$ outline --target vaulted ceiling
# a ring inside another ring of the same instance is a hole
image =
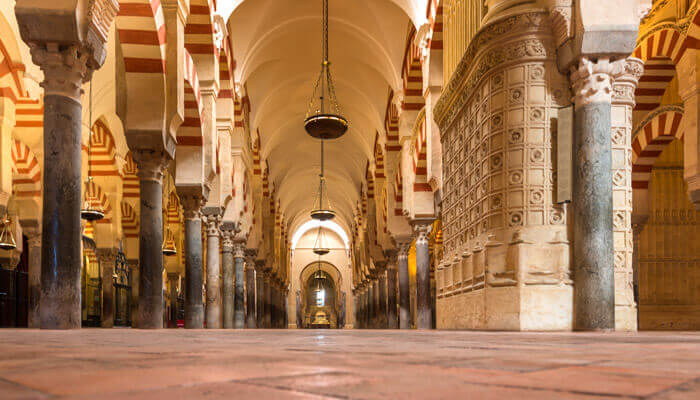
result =
[[[251,106],[251,130],[259,130],[261,137],[261,156],[270,162],[270,177],[292,230],[307,220],[317,186],[320,166],[320,142],[308,136],[304,131],[303,124],[312,91],[320,70],[321,60],[321,0],[231,0],[219,8],[232,10],[228,23],[236,66],[236,81],[245,85]],[[420,19],[425,13],[425,0],[330,0],[329,13],[330,61],[337,94],[344,115],[350,122],[350,129],[343,138],[326,143],[326,173],[331,203],[339,215],[337,222],[349,232],[368,160],[372,158],[373,148],[376,132],[383,132],[384,116],[390,87],[396,90],[401,90],[401,71],[408,30],[411,23],[421,23]]]

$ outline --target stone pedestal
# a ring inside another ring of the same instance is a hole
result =
[[[234,285],[234,329],[243,329],[245,325],[244,294],[244,245],[242,241],[240,242],[234,243],[233,251],[234,265],[234,276],[235,280]]]
[[[221,299],[219,245],[221,217],[217,214],[211,214],[206,216],[207,232],[207,267],[206,272],[207,276],[206,287],[206,329],[221,329]]]
[[[223,280],[222,285],[223,329],[232,329],[234,325],[234,258],[233,254],[234,250],[234,245],[231,231],[222,228],[221,234],[222,238],[222,276]]]
[[[257,328],[256,313],[256,280],[255,261],[255,257],[257,254],[257,250],[253,249],[247,249],[245,253],[246,256],[245,269],[246,299],[246,328],[251,329]]]
[[[184,211],[185,225],[185,329],[203,329],[204,323],[203,287],[202,240],[202,217],[201,210],[204,203],[204,197],[193,195],[180,195]]]
[[[113,278],[117,252],[115,249],[97,249],[96,253],[101,270],[102,300],[101,323],[101,328],[112,328],[114,325],[114,311],[115,307],[114,298],[114,291]]]
[[[399,242],[398,265],[399,289],[399,321],[400,329],[410,329],[410,307],[411,309],[410,300],[409,282],[408,267],[408,254],[410,247],[410,242]]]
[[[428,221],[414,221],[413,223],[416,236],[415,242],[416,262],[416,302],[417,306],[416,325],[418,329],[432,329],[432,305],[430,279],[430,272],[429,245],[427,235],[433,220]]]
[[[605,58],[595,63],[583,57],[571,77],[575,95],[574,170],[573,188],[574,232],[574,328],[578,330],[613,330],[615,325],[614,253],[612,207],[611,107],[612,87],[611,82],[612,64]]]

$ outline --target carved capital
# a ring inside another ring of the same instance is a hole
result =
[[[187,220],[200,219],[202,218],[202,208],[205,204],[205,200],[203,196],[191,194],[186,195],[181,195],[180,198],[183,209],[184,218]]]
[[[233,251],[234,243],[233,239],[234,235],[233,231],[220,227],[219,230],[222,242],[223,249],[225,252],[229,252]]]
[[[245,256],[245,249],[244,242],[239,240],[240,241],[237,241],[233,242],[233,254],[234,258],[239,258],[243,259]]]
[[[574,92],[574,99],[576,108],[595,103],[611,103],[613,91],[612,88],[612,76],[614,68],[614,64],[608,58],[601,58],[596,62],[592,61],[582,56],[577,67],[572,67],[571,82]]]
[[[220,230],[221,222],[221,216],[217,214],[210,214],[205,217],[207,236],[210,237],[220,236],[221,232]]]
[[[86,49],[78,45],[62,46],[56,43],[30,43],[29,44],[33,62],[41,68],[44,73],[44,79],[40,85],[45,89],[45,95],[57,95],[71,98],[77,102],[81,102],[82,84],[90,80],[93,69],[88,67],[89,59],[89,54]]]
[[[613,93],[612,104],[626,104],[632,106],[635,104],[635,90],[639,81],[644,71],[644,64],[642,60],[630,57],[626,59],[617,61],[613,63]]]
[[[398,250],[390,249],[391,250],[386,250],[384,251],[384,255],[386,259],[388,269],[396,269],[396,266],[398,254]]]
[[[153,151],[144,149],[132,151],[132,156],[138,167],[138,175],[141,180],[154,181],[162,184],[165,171],[170,158],[164,151]]]
[[[99,262],[101,266],[109,265],[114,266],[116,259],[118,251],[115,249],[110,248],[106,249],[97,249],[95,253]]]

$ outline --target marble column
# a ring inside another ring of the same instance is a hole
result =
[[[88,58],[80,53],[85,50],[75,46],[60,46],[56,43],[46,44],[30,44],[32,59],[44,72],[44,81],[40,84],[44,89],[44,113],[43,117],[44,135],[44,177],[43,182],[41,290],[40,309],[41,329],[72,329],[81,327],[81,222],[80,218],[81,198],[81,149],[82,113],[81,96],[83,83],[90,79],[91,71],[88,67]]]
[[[114,299],[114,291],[113,278],[117,252],[115,249],[97,249],[96,254],[101,270],[102,307],[101,316],[101,328],[112,328],[114,325],[114,310],[115,306]]]
[[[41,235],[37,230],[31,231],[24,230],[28,237],[28,279],[29,293],[28,316],[28,328],[41,328],[40,309],[41,283]]]
[[[257,328],[256,311],[256,282],[255,259],[258,250],[252,249],[247,249],[245,252],[246,257],[245,262],[245,274],[246,296],[246,328],[251,329]]]
[[[156,152],[145,150],[141,150],[132,152],[138,167],[138,174],[140,181],[140,222],[139,245],[139,289],[138,328],[145,329],[159,329],[163,327],[163,255],[162,251],[163,235],[162,188],[164,173],[168,158],[165,152]]]
[[[169,320],[172,328],[177,328],[178,306],[178,288],[180,280],[179,274],[175,273],[168,273],[167,276],[169,284],[169,291],[170,313]]]
[[[234,262],[234,276],[235,280],[234,287],[234,329],[243,329],[245,325],[244,294],[244,262],[245,258],[244,249],[244,241],[234,242],[233,254]]]
[[[221,217],[217,214],[211,214],[206,216],[207,232],[207,243],[206,294],[206,329],[221,329],[221,299],[219,245]]]
[[[140,270],[138,260],[127,260],[128,267],[130,271],[131,287],[131,308],[130,312],[131,320],[131,328],[138,328],[138,315],[139,293],[139,275]]]
[[[180,195],[181,201],[184,210],[185,228],[185,329],[202,329],[204,325],[203,284],[202,244],[202,215],[201,211],[205,200],[202,196],[192,195]]]
[[[387,313],[387,269],[383,268],[379,273],[378,282],[378,319],[377,317],[378,324],[377,328],[382,329],[386,329],[388,320]]]
[[[256,328],[264,328],[264,276],[265,264],[264,260],[256,260],[255,265],[256,289],[255,293],[256,297]]]
[[[268,329],[272,327],[271,324],[271,314],[272,310],[271,306],[271,281],[272,279],[270,270],[266,270],[264,278],[264,300],[263,302],[264,310],[263,314],[264,320],[263,326]]]
[[[223,329],[232,329],[234,325],[234,258],[233,254],[234,252],[233,231],[226,229],[222,226],[221,230],[222,250],[221,260],[222,268],[222,277],[223,281],[221,285],[222,289]]]
[[[595,62],[582,58],[571,76],[575,102],[573,203],[574,221],[574,330],[613,330],[615,326],[614,249],[613,239],[612,198],[611,111],[612,90],[611,75],[614,66],[606,58]]]
[[[411,325],[410,321],[411,313],[408,266],[408,255],[410,247],[410,242],[406,241],[399,243],[398,264],[399,290],[399,319],[400,329],[410,329]]]
[[[385,251],[385,256],[387,259],[387,269],[386,273],[387,281],[387,329],[398,329],[397,306],[397,251],[395,250]]]
[[[430,267],[428,234],[433,220],[425,221],[413,221],[414,230],[416,234],[415,244],[416,254],[416,302],[417,306],[416,325],[417,329],[432,329],[432,304],[430,274]]]

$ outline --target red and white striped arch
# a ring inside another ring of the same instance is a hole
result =
[[[407,110],[419,110],[424,107],[425,101],[423,94],[422,54],[420,47],[415,42],[416,31],[412,24],[409,28],[403,62],[402,74],[404,98],[402,104],[402,109]]]
[[[394,93],[390,86],[385,114],[385,125],[386,141],[385,148],[387,152],[398,152],[402,149],[399,140],[399,120],[398,109],[394,102]]]
[[[184,106],[185,116],[184,120],[178,131],[177,136],[178,146],[186,146],[199,147],[203,146],[203,137],[201,117],[203,110],[203,105],[201,99],[201,94],[198,77],[193,59],[187,50],[185,50],[184,58],[183,65],[184,63],[185,93]]]
[[[428,7],[426,15],[430,26],[431,36],[430,34],[428,46],[431,50],[443,50],[443,0],[428,0]]]
[[[212,55],[217,58],[219,57],[219,50],[215,41],[215,32],[213,18],[214,10],[214,6],[210,0],[191,0],[190,5],[190,13],[185,28],[185,48],[193,55]]]
[[[403,216],[403,179],[401,169],[401,165],[400,161],[398,167],[396,171],[394,183],[394,198],[395,202],[394,213],[395,216]]]
[[[219,69],[220,89],[218,93],[218,98],[233,99],[235,95],[235,91],[233,75],[235,64],[231,52],[231,47],[229,38],[227,37],[224,42],[223,48],[219,55]]]
[[[16,197],[21,198],[39,198],[41,195],[41,169],[37,158],[27,145],[15,139],[11,147],[11,155],[13,162],[12,168],[13,176],[13,192]]]
[[[374,199],[374,176],[371,170],[370,171],[370,167],[369,160],[366,164],[366,179],[367,183],[366,194],[367,199]]]
[[[253,141],[252,149],[253,157],[254,170],[253,171],[255,176],[260,176],[262,171],[261,170],[260,147],[260,135],[258,129],[256,137]]]
[[[115,21],[123,55],[127,77],[127,85],[129,81],[129,74],[165,74],[165,54],[166,36],[165,21],[161,5],[161,0],[119,0],[119,12]]]
[[[16,107],[15,111],[16,117],[15,128],[32,128],[36,129],[36,132],[43,135],[43,116],[44,110],[43,103],[40,99],[36,100],[25,98],[19,98],[16,103]]]
[[[379,142],[379,134],[378,131],[375,135],[374,150],[374,156],[375,168],[374,172],[375,178],[385,178],[384,157],[384,152],[382,147]]]
[[[690,24],[686,32],[686,39],[684,44],[688,48],[696,49],[700,49],[700,7],[695,12],[690,21]]]
[[[650,111],[656,109],[660,104],[666,89],[676,73],[675,67],[686,48],[682,32],[673,25],[666,25],[653,33],[646,36],[637,46],[633,54],[637,58],[645,61],[644,72],[635,91],[636,102],[635,111]]]
[[[114,139],[111,132],[101,120],[97,120],[93,125],[89,141],[90,143],[90,154],[88,162],[89,163],[92,176],[112,176],[121,177],[116,161],[116,147]]]
[[[86,194],[85,198],[90,199],[90,206],[96,208],[101,208],[104,213],[105,217],[102,219],[95,222],[103,224],[108,224],[112,222],[111,216],[112,212],[111,204],[105,193],[99,185],[92,180],[89,180],[85,186]]]
[[[129,203],[122,201],[121,206],[121,216],[122,230],[126,238],[139,238],[139,218],[133,207]]]
[[[413,160],[413,169],[415,176],[413,186],[413,192],[427,192],[432,191],[427,178],[427,124],[424,116],[419,119],[420,123],[414,141],[414,146],[412,154]]]
[[[140,182],[139,182],[137,165],[133,159],[131,152],[128,152],[125,158],[125,163],[123,169],[123,197],[129,199],[135,199],[137,202],[140,197]]]
[[[178,197],[175,192],[176,191],[171,191],[168,197],[167,212],[167,223],[171,225],[175,225],[180,224],[181,220],[180,219],[180,202]]]
[[[683,115],[683,108],[679,105],[670,105],[661,107],[653,112],[638,126],[633,135],[632,150],[633,150],[632,163],[632,187],[635,189],[648,189],[653,166],[656,160],[668,144],[676,139],[682,140],[683,133],[681,129],[681,123]]]
[[[15,104],[19,98],[25,96],[25,92],[22,74],[25,70],[24,64],[20,64],[11,59],[10,53],[3,42],[3,40],[16,40],[11,37],[9,38],[0,38],[0,98],[7,98]]]

